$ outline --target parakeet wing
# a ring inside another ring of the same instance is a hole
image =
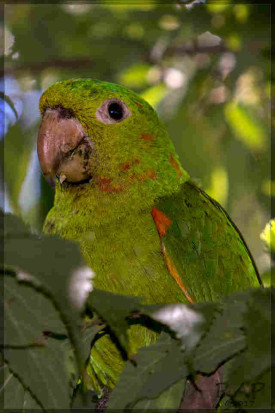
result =
[[[261,282],[258,272],[247,246],[238,229],[221,206],[203,191],[189,181],[182,185],[180,192],[176,195],[160,198],[153,208],[152,213],[161,241],[162,251],[169,271],[190,302],[219,300],[222,295],[245,289],[251,286],[259,286]]]

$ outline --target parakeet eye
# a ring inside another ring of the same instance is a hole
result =
[[[109,114],[112,119],[119,120],[123,117],[123,110],[122,106],[118,103],[116,102],[114,102],[109,105],[108,110]]]
[[[121,122],[130,116],[131,116],[131,112],[130,111],[124,102],[119,99],[115,98],[111,98],[106,100],[105,100],[97,110],[95,115],[99,121],[104,123],[105,124],[110,124],[117,123]]]

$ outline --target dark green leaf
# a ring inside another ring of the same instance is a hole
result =
[[[266,369],[260,376],[256,377],[251,381],[244,381],[239,375],[239,382],[231,382],[229,378],[229,380],[226,384],[226,396],[222,399],[221,404],[222,409],[221,412],[228,412],[228,409],[239,409],[241,408],[245,410],[252,411],[249,409],[259,409],[263,410],[266,409],[271,411],[271,378],[270,369]],[[238,362],[241,362],[240,357]],[[237,362],[238,356],[236,360]]]
[[[102,328],[102,326],[97,324],[93,325],[89,325],[89,322],[86,323],[85,322],[83,327],[82,328],[82,332],[83,330],[81,341],[82,339],[82,344],[84,351],[88,358],[88,356],[90,352],[91,344],[95,336]]]
[[[134,409],[138,409],[144,411],[155,409],[161,409],[162,411],[165,409],[169,409],[169,413],[174,411],[177,412],[180,404],[180,402],[183,396],[185,385],[186,380],[183,379],[170,386],[168,389],[163,392],[156,398],[151,399],[151,398],[141,400],[134,405]]]
[[[166,356],[168,350],[171,345],[171,338],[166,334],[162,333],[162,334],[156,343],[147,347],[145,347],[139,350],[136,356],[136,366],[132,364],[132,362],[128,361],[125,368],[120,377],[120,379],[116,387],[111,394],[107,410],[126,408],[130,403],[138,399],[141,391],[145,387],[150,376],[154,371],[156,366],[160,360]]]
[[[19,410],[23,412],[27,412],[33,409],[38,410],[42,409],[31,395],[29,391],[24,388],[22,384],[14,375],[9,369],[7,364],[5,364],[0,367],[3,369],[2,375],[3,381],[1,384],[0,398],[1,404],[5,409],[12,410]]]
[[[238,405],[247,402],[247,407],[254,408],[269,408],[270,394],[270,369],[271,365],[270,352],[270,334],[271,320],[270,293],[273,298],[273,292],[269,289],[258,288],[260,289],[250,290],[247,296],[247,309],[243,317],[244,327],[244,331],[246,342],[246,349],[231,361],[226,367],[225,374],[225,378],[227,386],[227,393],[231,396],[230,400],[223,403]]]
[[[0,235],[1,239],[3,236],[5,240],[9,238],[32,238],[33,236],[29,227],[17,216],[9,213],[5,214],[4,214],[2,210],[0,210],[0,223],[1,227],[3,230]],[[1,257],[1,259],[3,258],[5,257]],[[4,240],[1,241],[4,242]]]
[[[138,399],[149,398],[153,398],[157,397],[164,391],[165,391],[183,378],[185,378],[189,373],[188,367],[185,363],[185,354],[181,350],[178,342],[172,340],[170,345],[166,351],[165,357],[159,360],[158,363],[154,366],[154,370],[150,372],[150,374],[146,381],[146,383],[141,390],[138,395]]]
[[[177,342],[169,338],[166,334],[162,333],[156,344],[140,349],[135,357],[136,365],[135,367],[128,361],[124,370],[121,375],[120,380],[114,391],[112,392],[110,400],[108,404],[108,409],[119,408],[136,408],[146,410],[156,408],[178,408],[183,394],[185,379],[181,380],[189,373],[184,363],[184,357]]]
[[[70,386],[70,378],[68,372],[68,362],[67,358],[69,354],[65,351],[63,341],[48,338],[46,344],[42,347],[31,347],[20,349],[13,349],[9,348],[4,350],[4,357],[10,368],[20,379],[25,386],[30,389],[35,396],[40,402],[44,408],[64,409],[69,408],[71,395]]]
[[[59,311],[61,319],[65,323],[70,339],[75,350],[75,355],[79,370],[82,371],[87,355],[82,345],[81,320],[81,308],[72,301],[80,292],[81,286],[72,284],[72,281],[78,272],[85,272],[87,267],[83,268],[83,259],[76,243],[60,239],[61,238],[47,236],[40,238],[34,235],[26,235],[22,238],[18,236],[18,229],[25,232],[25,227],[18,224],[18,218],[9,214],[8,219],[5,223],[5,230],[9,235],[5,240],[4,248],[5,258],[5,265],[10,266],[18,273],[24,273],[30,283],[42,289],[46,295],[50,296]],[[14,228],[16,229],[14,236],[13,234]]]
[[[244,334],[241,328],[243,327],[243,314],[246,308],[246,304],[244,300],[247,296],[243,293],[237,293],[225,300],[220,313],[218,312],[209,330],[196,349],[193,362],[194,369],[201,372],[210,373],[216,369],[220,363],[222,363],[245,348],[246,343]]]
[[[129,327],[129,325],[126,319],[132,312],[137,311],[140,307],[140,299],[136,297],[128,297],[96,289],[94,289],[87,299],[87,305],[99,315],[109,325],[116,335],[119,341],[124,348],[127,347],[127,336],[126,332]]]
[[[31,286],[19,284],[14,277],[7,276],[0,279],[1,287],[4,287],[4,301],[3,305],[4,309],[5,342],[0,345],[11,346],[15,347],[20,346],[43,345],[45,338],[44,333],[54,332],[60,335],[66,334],[66,330],[59,317],[58,313],[54,308],[52,302],[43,295],[34,290]]]

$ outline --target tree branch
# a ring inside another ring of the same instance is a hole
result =
[[[54,68],[63,69],[61,68],[70,69],[89,68],[93,61],[92,57],[86,57],[78,59],[54,59],[49,61],[43,62],[31,62],[27,64],[17,65],[18,64],[11,65],[13,64],[6,64],[4,70],[0,71],[0,75],[1,77],[9,75],[15,75],[21,72],[26,71],[30,71],[35,74],[39,73],[45,69]]]
[[[25,71],[29,71],[33,74],[38,74],[44,70],[51,68],[60,69],[68,69],[72,70],[79,69],[85,69],[90,67],[94,62],[93,58],[89,56],[81,58],[75,59],[55,59],[43,62],[32,62],[25,64],[18,65],[9,63],[5,65],[5,69],[0,72],[0,77],[6,76],[17,75]],[[169,56],[190,55],[194,55],[199,53],[216,54],[223,53],[229,50],[222,44],[211,46],[200,46],[195,42],[190,43],[186,43],[180,46],[172,46],[167,48],[163,53],[164,56]],[[143,57],[145,61],[149,62],[154,63],[150,52]]]

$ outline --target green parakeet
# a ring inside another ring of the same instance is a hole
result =
[[[221,296],[261,284],[255,264],[242,236],[222,207],[191,181],[188,174],[182,167],[166,129],[153,108],[137,94],[119,85],[91,79],[74,79],[55,83],[44,92],[40,100],[40,111],[43,116],[38,139],[38,154],[42,170],[46,177],[56,181],[54,207],[48,212],[43,231],[48,234],[58,234],[62,237],[78,241],[86,261],[96,274],[93,283],[97,288],[116,293],[143,297],[143,303],[182,303],[219,300]],[[99,392],[102,386],[113,388],[125,364],[119,351],[107,333],[97,340],[92,347],[89,371],[95,389]],[[139,325],[132,325],[129,331],[130,353],[135,353],[137,349],[156,341],[157,334]]]

